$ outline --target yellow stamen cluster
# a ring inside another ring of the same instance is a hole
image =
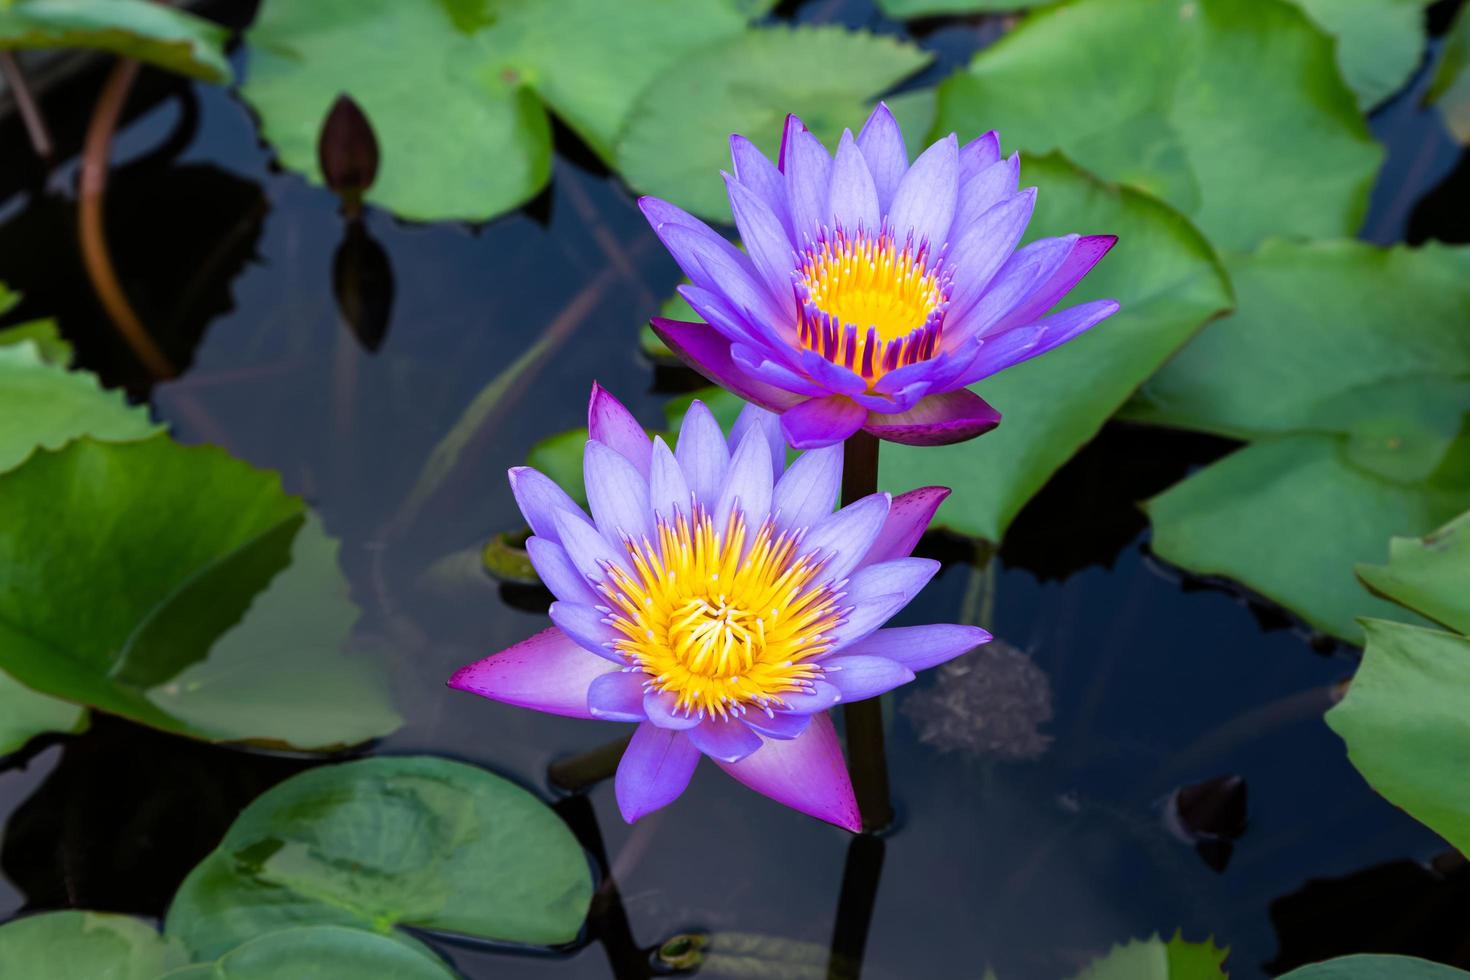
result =
[[[651,689],[673,692],[679,713],[720,717],[783,704],[783,695],[807,690],[822,671],[814,661],[828,649],[826,635],[840,620],[836,594],[815,580],[821,564],[796,555],[798,541],[791,535],[777,534],[767,521],[748,544],[744,518],[735,513],[720,534],[709,515],[698,511],[691,519],[681,515],[671,524],[660,520],[654,542],[628,543],[634,575],[614,566],[602,590],[611,604],[610,622],[622,636],[614,645],[636,667],[649,676]]]
[[[872,326],[881,342],[902,339],[923,325],[945,296],[940,277],[927,269],[924,251],[898,247],[892,235],[873,236],[844,234],[822,242],[820,249],[807,252],[801,269],[807,300],[841,324],[856,326],[859,342]]]

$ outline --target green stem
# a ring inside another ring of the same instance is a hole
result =
[[[885,747],[881,699],[871,699],[844,705],[849,771],[862,818],[864,833],[876,833],[888,827],[893,821]],[[879,442],[877,438],[860,430],[844,443],[844,466],[842,482],[842,504],[847,505],[876,492],[877,488]]]

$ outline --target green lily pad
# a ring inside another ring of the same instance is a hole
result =
[[[1424,534],[1470,506],[1470,489],[1437,478],[1409,486],[1388,480],[1351,462],[1344,437],[1305,433],[1268,439],[1247,446],[1181,482],[1145,505],[1153,524],[1153,551],[1167,561],[1195,573],[1229,577],[1296,612],[1312,627],[1354,643],[1363,636],[1357,617],[1365,616],[1420,622],[1412,613],[1363,591],[1353,573],[1355,563],[1383,561],[1390,534]]]
[[[931,55],[893,38],[825,26],[756,28],[699,49],[660,74],[636,100],[615,148],[618,169],[631,185],[712,220],[729,222],[730,213],[719,171],[729,169],[729,134],[741,132],[774,158],[786,114],[795,112],[818,137],[834,146],[844,127],[859,128],[877,96],[930,63]],[[932,119],[932,93],[924,92],[891,100],[890,105],[910,133],[924,133]]]
[[[1470,977],[1470,973],[1451,967],[1414,957],[1377,954],[1359,954],[1334,959],[1301,967],[1280,976],[1279,980],[1465,980]]]
[[[1362,661],[1343,701],[1326,714],[1327,723],[1346,742],[1350,760],[1377,792],[1443,837],[1463,853],[1470,853],[1470,782],[1465,779],[1465,761],[1470,749],[1470,637],[1377,620],[1365,620],[1367,643]]]
[[[0,48],[91,48],[141,60],[161,68],[211,82],[228,82],[233,76],[224,52],[228,31],[196,15],[148,0],[14,0],[0,5]]]
[[[1039,185],[1038,204],[1031,231],[1032,238],[1074,231],[1118,234],[1119,244],[1071,295],[1068,304],[1109,296],[1120,301],[1122,310],[1073,342],[978,384],[973,389],[1004,414],[1000,427],[976,440],[947,447],[912,447],[885,443],[880,454],[880,483],[895,492],[930,483],[964,489],[944,502],[936,521],[961,533],[998,541],[1021,508],[1063,463],[1091,438],[1123,401],[1206,321],[1228,309],[1232,298],[1222,269],[1208,243],[1176,212],[1144,193],[1099,182],[1057,156],[1026,161],[1022,181]]]
[[[71,344],[61,336],[56,320],[45,318],[25,322],[0,330],[0,346],[16,345],[26,341],[34,343],[42,359],[48,363],[64,367],[69,366],[74,358],[74,352]],[[0,313],[4,308],[4,297],[0,295]]]
[[[45,732],[78,733],[86,729],[88,722],[87,710],[74,704],[34,692],[0,670],[0,757],[22,748],[32,737]]]
[[[1434,0],[1291,0],[1327,33],[1336,39],[1338,61],[1345,80],[1356,95],[1360,109],[1369,110],[1403,88],[1426,54],[1425,9]]]
[[[0,669],[34,690],[184,735],[220,741],[261,740],[309,748],[335,745],[391,730],[399,722],[384,699],[381,667],[367,661],[351,662],[325,650],[325,635],[339,630],[349,608],[331,544],[306,519],[302,502],[281,492],[278,475],[253,469],[214,447],[185,447],[159,435],[125,444],[78,439],[57,452],[41,452],[0,478]]]
[[[1452,135],[1461,143],[1470,143],[1470,8],[1461,7],[1445,43],[1441,61],[1425,100],[1436,105]]]
[[[1379,566],[1359,565],[1357,575],[1373,592],[1417,612],[1462,634],[1470,635],[1470,511],[1437,530],[1419,538],[1395,538],[1390,541],[1388,565]]]
[[[1145,385],[1126,413],[1129,418],[1247,438],[1306,429],[1348,432],[1347,422],[1365,423],[1380,409],[1392,415],[1445,415],[1431,403],[1448,405],[1453,430],[1466,402],[1453,386],[1470,378],[1470,336],[1462,327],[1470,313],[1470,248],[1437,245],[1385,249],[1353,241],[1291,243],[1273,240],[1251,254],[1226,258],[1237,296],[1237,313],[1208,327]],[[1434,390],[1420,380],[1447,379],[1451,387]]]
[[[382,757],[313,769],[283,782],[253,802],[234,823],[217,849],[189,874],[168,911],[165,933],[181,941],[198,958],[215,958],[260,933],[289,926],[335,924],[401,938],[400,925],[514,942],[550,945],[566,943],[577,937],[588,909],[592,886],[587,860],[572,834],[550,809],[516,785],[469,765],[428,757]]]
[[[1167,943],[1156,935],[1148,940],[1135,940],[1116,946],[1105,956],[1093,962],[1073,980],[1224,980],[1227,976],[1222,966],[1229,955],[1229,948],[1217,948],[1210,939],[1200,943],[1186,942],[1178,933]]]
[[[281,929],[244,942],[214,962],[185,967],[164,975],[160,980],[355,980],[368,976],[378,980],[452,980],[458,975],[429,951],[419,951],[399,941],[353,928],[322,925]]]
[[[187,961],[176,944],[165,940],[152,927],[130,916],[82,911],[60,911],[25,917],[0,926],[0,976],[28,980],[156,980],[159,975]]]
[[[1309,237],[1350,236],[1359,228],[1381,155],[1337,69],[1333,42],[1299,10],[1279,0],[1072,0],[1031,14],[1010,34],[977,55],[970,67],[939,86],[939,131],[969,134],[997,127],[1007,145],[1037,154],[1059,149],[1087,170],[1158,195],[1191,218],[1217,246],[1245,250],[1274,234]]]
[[[1017,11],[1043,5],[1051,0],[878,0],[878,6],[885,15],[897,19],[909,19],[923,17]]]

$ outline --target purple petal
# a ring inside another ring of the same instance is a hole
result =
[[[785,150],[784,168],[788,199],[796,242],[799,247],[815,234],[826,218],[829,185],[831,180],[832,158],[826,149],[812,133],[803,129],[793,134]]]
[[[863,564],[874,564],[909,556],[927,528],[938,507],[951,492],[948,487],[930,486],[908,491],[893,498],[884,524],[863,559]]]
[[[747,256],[698,218],[669,203],[656,198],[646,196],[639,199],[638,204],[656,234],[689,278],[696,281],[703,276],[703,267],[697,262],[685,267],[684,260],[694,256],[682,250],[676,251],[665,236],[673,229],[681,228],[693,234],[693,239],[685,238],[680,241],[701,241],[700,251],[713,250],[721,253],[735,266],[747,269],[753,276],[754,268]]]
[[[821,577],[827,581],[841,581],[856,567],[872,546],[884,524],[892,501],[888,494],[879,492],[856,501],[810,527],[802,542],[802,554],[822,556],[827,560]]]
[[[881,212],[889,211],[896,191],[908,167],[908,157],[901,129],[885,103],[879,102],[857,136],[857,144],[864,157],[875,185]]]
[[[787,740],[795,738],[805,731],[814,716],[808,713],[792,713],[774,712],[771,716],[757,710],[752,710],[744,718],[746,724],[758,733],[773,739]]]
[[[762,323],[749,316],[736,312],[724,298],[708,290],[688,284],[682,284],[676,287],[676,293],[687,302],[702,319],[732,343],[738,343],[790,347],[789,343],[771,325]]]
[[[837,737],[830,718],[820,715],[795,739],[766,741],[759,750],[737,763],[716,763],[743,785],[788,807],[856,833],[861,829],[861,819]]]
[[[1047,352],[1079,335],[1119,310],[1119,304],[1115,301],[1106,299],[1087,302],[1067,309],[1035,322],[1039,335],[1034,347],[1026,354],[1027,359]]]
[[[785,467],[787,446],[781,431],[779,414],[771,412],[753,404],[748,403],[742,410],[731,428],[727,444],[733,453],[746,432],[753,429],[758,430],[766,441],[770,453],[773,475],[780,475]]]
[[[844,603],[849,609],[843,620],[829,633],[833,652],[846,652],[846,647],[873,632],[912,600],[940,569],[939,563],[933,560],[909,557],[867,566],[852,574],[845,591]]]
[[[631,462],[615,450],[593,439],[589,439],[584,449],[584,478],[589,505],[595,523],[616,549],[621,546],[625,536],[637,541],[652,537],[648,483]]]
[[[927,396],[908,412],[889,415],[872,414],[862,428],[881,439],[909,445],[943,445],[965,441],[990,430],[1000,423],[1001,414],[978,396],[965,389]]]
[[[870,412],[878,412],[882,414],[894,414],[909,410],[931,387],[929,380],[913,381],[895,390],[856,395],[852,399]],[[932,370],[934,361],[922,362]]]
[[[963,231],[951,251],[950,260],[956,283],[951,299],[951,308],[962,313],[971,308],[1010,257],[1024,234],[1034,211],[1037,189],[1029,188],[988,209]],[[969,336],[969,323],[963,315],[959,315],[953,329],[947,329],[944,336],[945,347],[951,349]]]
[[[840,487],[842,471],[843,449],[841,445],[832,445],[801,454],[777,483],[773,495],[772,509],[782,530],[792,530],[809,527],[832,515]]]
[[[694,286],[710,290],[725,298],[734,309],[758,323],[788,323],[792,317],[785,314],[783,303],[774,296],[749,258],[740,252],[741,262],[732,261],[724,251],[711,246],[704,235],[682,226],[669,226],[661,236],[666,246],[681,264],[691,263],[698,272],[690,273],[685,270]]]
[[[555,514],[566,513],[585,520],[585,514],[563,489],[547,476],[529,467],[520,466],[509,469],[508,475],[513,494],[520,510],[535,534],[554,542],[560,541],[555,522]]]
[[[915,672],[946,662],[992,640],[991,634],[978,627],[954,624],[931,624],[927,625],[882,629],[844,649],[844,656],[870,656],[883,657],[902,664]]]
[[[788,237],[792,240],[789,211],[786,197],[784,176],[756,146],[743,136],[736,134],[730,137],[731,154],[736,178],[760,197],[777,217]]]
[[[557,600],[550,605],[548,614],[554,624],[565,634],[591,653],[621,666],[626,666],[628,660],[612,646],[623,635],[605,621],[607,615],[593,606]]]
[[[548,539],[533,535],[526,542],[526,551],[531,562],[542,582],[558,600],[593,605],[602,601],[575,566],[562,546]]]
[[[880,227],[881,213],[876,186],[861,152],[849,131],[844,131],[834,161],[828,195],[827,224],[851,231],[861,229],[873,232]]]
[[[865,700],[885,693],[914,679],[914,672],[907,667],[894,661],[877,656],[852,655],[846,653],[823,662],[827,682],[838,688],[844,703]]]
[[[969,385],[1022,361],[1028,359],[1041,339],[1042,331],[1036,327],[1020,327],[984,339],[967,366],[959,375],[957,387]]]
[[[650,506],[655,516],[671,524],[678,513],[689,514],[691,493],[677,459],[662,438],[654,437],[650,469]]]
[[[1089,272],[1116,243],[1116,236],[1087,236],[1077,239],[1064,259],[1054,267],[1044,281],[1035,286],[1025,301],[1011,309],[994,327],[987,330],[986,334],[1003,332],[1011,328],[1032,322],[1054,306]]]
[[[788,113],[783,125],[781,141],[776,162],[778,170],[784,174],[787,168],[788,154],[797,134],[808,131],[801,119],[794,114]]]
[[[800,366],[811,378],[832,394],[850,396],[867,390],[868,383],[852,369],[826,360],[821,354],[811,350],[800,350],[795,352]]]
[[[566,551],[577,571],[590,582],[601,583],[608,577],[604,569],[607,564],[617,565],[628,572],[632,571],[625,549],[613,547],[602,533],[581,517],[560,513],[555,514],[555,525],[560,544]]]
[[[868,415],[867,411],[845,396],[834,395],[820,399],[810,399],[796,405],[782,414],[782,427],[788,443],[795,449],[813,449],[841,442],[861,428]]]
[[[694,324],[655,317],[651,322],[653,329],[669,348],[689,366],[710,380],[745,399],[775,411],[783,410],[800,402],[800,397],[745,374],[730,358],[730,342],[706,324]]]
[[[791,242],[779,220],[761,198],[730,175],[723,174],[733,214],[741,239],[772,298],[787,319],[795,319],[796,309],[792,280],[796,263]]]
[[[1017,193],[1020,167],[1019,154],[1013,154],[1009,159],[995,163],[967,180],[962,177],[958,197],[952,238],[958,240],[972,223],[988,210]]]
[[[499,653],[461,668],[447,681],[450,687],[509,704],[568,717],[591,718],[586,692],[595,679],[618,668],[586,651],[558,629],[550,628]]]
[[[650,690],[644,695],[643,708],[649,721],[661,728],[679,731],[689,730],[700,723],[700,719],[691,713],[675,711],[676,699],[671,692]]]
[[[762,746],[762,739],[742,721],[733,717],[723,719],[707,718],[700,724],[688,731],[687,736],[697,749],[718,762],[735,763],[745,758]]]
[[[967,181],[999,161],[1001,153],[1000,140],[997,132],[992,130],[970,141],[959,149],[959,178],[961,187]]]
[[[642,705],[644,696],[643,681],[646,675],[621,671],[616,671],[597,677],[588,688],[587,697],[588,709],[593,716],[601,720],[620,722],[644,722],[646,718]]]
[[[649,435],[626,408],[600,384],[594,382],[588,408],[588,425],[590,438],[607,445],[628,460],[645,480],[648,476],[651,442]]]
[[[665,730],[646,722],[638,726],[619,764],[615,779],[615,793],[621,814],[628,823],[634,823],[643,816],[672,802],[684,791],[693,775],[700,754],[682,733]]]
[[[953,133],[931,146],[915,160],[899,184],[888,212],[888,222],[901,242],[911,230],[915,244],[926,241],[937,247],[948,240],[949,231],[955,215],[958,190],[958,144]]]
[[[806,376],[768,358],[763,350],[737,342],[731,344],[730,353],[733,362],[750,376],[789,392],[820,398],[829,396],[829,391]]]
[[[780,696],[784,705],[781,710],[794,714],[811,715],[827,710],[841,701],[841,692],[834,686],[823,680],[811,681],[811,689],[804,692],[788,692]]]
[[[748,431],[732,455],[723,487],[713,509],[714,525],[717,530],[723,531],[730,517],[737,509],[744,514],[747,533],[752,536],[769,515],[774,483],[769,444],[759,429]]]
[[[717,501],[725,480],[730,459],[724,433],[708,408],[696,398],[689,406],[679,428],[675,450],[675,455],[689,487],[699,502],[712,508]]]

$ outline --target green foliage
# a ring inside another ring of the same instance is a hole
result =
[[[902,19],[959,14],[973,14],[1003,12],[1027,9],[1045,4],[1049,0],[878,0],[879,9],[890,18]]]
[[[196,958],[216,957],[260,933],[289,926],[337,924],[408,939],[394,927],[404,925],[507,941],[553,945],[575,939],[589,906],[592,884],[585,856],[567,828],[543,803],[507,781],[464,764],[426,757],[382,757],[315,769],[286,780],[250,804],[232,826],[218,848],[189,874],[167,914],[166,934],[183,942]]]
[[[1036,12],[1005,38],[978,54],[969,68],[940,85],[939,132],[975,133],[997,127],[1007,144],[1035,154],[1059,149],[1080,165],[1105,178],[1131,184],[1163,199],[1190,217],[1221,248],[1246,249],[1275,233],[1313,237],[1352,234],[1358,229],[1381,156],[1335,66],[1333,43],[1298,10],[1281,0],[1073,0]]]
[[[17,345],[27,340],[34,343],[42,359],[48,363],[64,367],[71,365],[74,354],[72,345],[61,336],[55,320],[47,318],[28,321],[0,330],[0,346]],[[0,293],[0,314],[5,310],[7,297]]]
[[[658,76],[637,98],[616,147],[616,165],[630,185],[715,221],[731,220],[719,171],[729,169],[729,134],[745,134],[774,160],[786,114],[795,112],[816,135],[833,147],[844,127],[859,128],[879,95],[928,64],[931,56],[910,45],[885,37],[828,26],[752,29],[694,52]],[[933,117],[929,92],[889,100],[908,133],[924,133]]]
[[[1470,143],[1470,8],[1462,7],[1445,42],[1441,61],[1426,99],[1437,106],[1452,135],[1462,143]]]
[[[587,502],[583,472],[583,460],[589,433],[585,426],[546,437],[534,445],[527,456],[526,465],[538,470],[556,482],[576,501],[585,507]]]
[[[974,441],[945,448],[885,445],[880,458],[882,486],[895,492],[930,483],[964,489],[947,499],[936,520],[959,532],[998,541],[1022,506],[1074,452],[1089,440],[1125,399],[1205,322],[1230,307],[1230,290],[1214,252],[1189,223],[1171,209],[1143,193],[1102,183],[1055,156],[1025,162],[1022,182],[1039,185],[1038,207],[1029,234],[1032,238],[1074,231],[1118,234],[1120,243],[1068,298],[1068,304],[1109,296],[1121,301],[1121,311],[1080,338],[974,386],[1006,417],[997,429]]]
[[[212,82],[228,82],[233,76],[223,48],[229,32],[199,17],[150,0],[13,0],[0,6],[0,48],[92,48],[134,58],[171,71]]]
[[[81,911],[60,911],[25,917],[0,926],[0,976],[28,980],[151,980],[187,961],[176,943],[165,941],[151,926],[129,916]]]
[[[1115,947],[1105,956],[1093,962],[1073,980],[1225,980],[1224,963],[1229,954],[1229,948],[1217,948],[1211,939],[1201,943],[1185,942],[1178,933],[1167,943],[1156,935],[1148,940],[1135,940]]]
[[[1291,0],[1337,42],[1337,59],[1346,82],[1356,95],[1361,110],[1370,109],[1401,89],[1421,62],[1425,52],[1425,8],[1434,0]]]
[[[1339,958],[1298,968],[1280,976],[1279,980],[1466,980],[1470,974],[1455,968],[1413,957],[1395,955],[1359,954]]]
[[[1390,541],[1388,565],[1382,566],[1358,565],[1357,575],[1374,592],[1462,634],[1470,635],[1470,511],[1441,528],[1420,538],[1395,538]]]
[[[35,736],[44,732],[79,733],[88,726],[88,716],[85,709],[74,704],[37,693],[16,681],[7,674],[0,672],[0,757],[19,749]]]
[[[430,951],[416,949],[406,943],[357,929],[328,925],[316,925],[281,929],[250,939],[213,962],[185,967],[166,974],[159,980],[331,980],[354,980],[371,976],[374,980],[451,980],[457,975]]]

